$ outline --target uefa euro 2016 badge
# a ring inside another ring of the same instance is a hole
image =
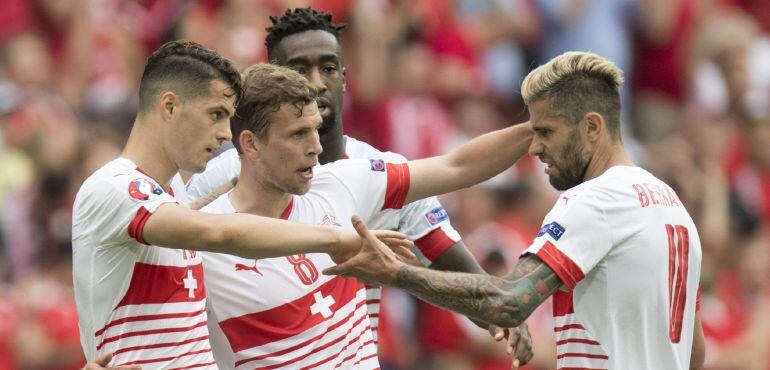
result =
[[[383,160],[379,159],[370,159],[371,167],[371,171],[384,172],[385,170],[385,164]]]
[[[153,182],[143,178],[138,178],[133,180],[129,183],[128,192],[131,197],[140,201],[147,201],[164,193],[163,189],[158,185]]]

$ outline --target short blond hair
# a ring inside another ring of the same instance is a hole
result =
[[[547,99],[550,104],[549,113],[553,116],[564,117],[569,123],[576,124],[588,111],[595,111],[603,116],[611,133],[619,138],[620,115],[620,94],[619,89],[624,81],[621,70],[612,62],[594,53],[572,51],[559,55],[529,73],[522,82],[521,91],[524,101],[528,106],[537,101]]]

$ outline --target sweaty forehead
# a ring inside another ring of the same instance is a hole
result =
[[[279,63],[284,63],[287,61],[300,58],[317,58],[321,56],[335,55],[341,58],[341,48],[333,34],[322,30],[311,30],[288,36],[282,39],[276,48],[276,56]]]

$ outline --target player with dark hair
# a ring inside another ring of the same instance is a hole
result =
[[[268,28],[265,43],[270,63],[286,66],[304,75],[319,92],[317,102],[322,119],[319,131],[323,151],[318,158],[322,165],[346,158],[381,159],[392,162],[406,162],[406,158],[396,153],[383,152],[365,143],[343,134],[342,107],[345,79],[344,57],[339,35],[346,25],[334,24],[332,15],[309,8],[287,9],[281,17],[270,16],[273,26]],[[435,269],[479,273],[484,273],[450,223],[447,213],[434,196],[407,205],[401,210],[385,210],[374,220],[368,220],[375,228],[400,230],[413,240],[424,258],[422,262]],[[225,152],[209,164],[205,172],[192,178],[188,191],[192,198],[202,198],[197,206],[210,201],[231,188],[240,171],[240,159],[235,148]],[[531,358],[531,339],[525,323],[521,327],[512,329],[512,347],[523,364]],[[373,287],[367,290],[368,306],[376,341],[380,296],[380,288]],[[499,341],[508,333],[491,325],[490,330]]]
[[[208,339],[201,257],[195,251],[206,250],[257,258],[291,255],[308,252],[327,253],[337,260],[361,248],[361,240],[354,233],[327,227],[299,225],[285,221],[242,214],[218,216],[193,211],[178,204],[173,193],[183,189],[170,189],[171,178],[180,170],[202,171],[222,141],[231,139],[229,122],[242,91],[239,75],[229,61],[196,43],[176,41],[165,44],[149,58],[140,87],[140,109],[121,157],[107,163],[88,178],[78,191],[73,208],[72,236],[74,285],[82,345],[87,358],[97,358],[103,364],[111,353],[114,366],[140,365],[144,368],[215,368]],[[396,246],[399,236],[394,232],[382,232]]]

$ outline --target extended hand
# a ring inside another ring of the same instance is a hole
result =
[[[363,241],[363,247],[359,253],[345,261],[340,261],[338,265],[324,270],[323,273],[327,275],[354,276],[362,280],[370,282],[376,282],[388,284],[394,281],[399,267],[402,263],[398,259],[395,252],[401,252],[401,254],[410,258],[414,258],[414,254],[406,247],[402,245],[396,248],[390,247],[381,241],[381,240],[390,238],[382,238],[382,233],[379,238],[369,230],[363,221],[357,216],[352,216],[352,223],[358,234]],[[398,240],[391,240],[392,243]]]
[[[492,325],[489,326],[489,332],[497,342],[507,338],[507,345],[506,349],[509,354],[513,354],[513,361],[512,368],[517,370],[519,366],[527,364],[531,360],[534,355],[532,348],[532,339],[526,323],[522,323],[519,327],[513,328],[502,328]]]
[[[367,232],[372,236],[374,241],[378,241],[391,251],[405,259],[417,259],[411,250],[414,246],[413,242],[407,239],[406,235],[397,231],[387,230],[375,230],[370,232],[367,228]],[[357,255],[368,242],[363,235],[351,233],[349,237],[345,236],[346,241],[344,241],[340,248],[329,254],[333,261],[338,264],[347,261]],[[353,225],[357,228],[355,219],[366,229],[365,223],[357,216],[353,216]]]
[[[141,370],[141,367],[137,365],[131,366],[111,367],[107,367],[112,358],[112,354],[108,353],[99,357],[95,359],[84,367],[83,370],[99,370],[103,369],[110,370]]]

